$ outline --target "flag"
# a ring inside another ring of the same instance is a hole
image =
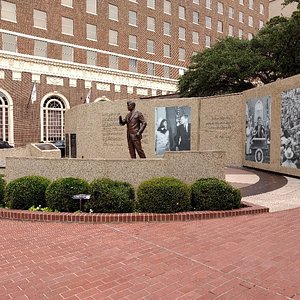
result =
[[[31,94],[31,103],[33,104],[37,99],[36,83],[37,82],[34,82]]]
[[[86,103],[90,103],[91,93],[91,88],[90,88],[86,97],[85,102]]]

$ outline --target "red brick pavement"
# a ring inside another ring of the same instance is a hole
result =
[[[199,221],[162,223],[86,224],[25,222],[6,220],[0,220],[1,241],[0,246],[0,299],[67,299],[71,300],[86,299],[161,299],[165,300],[182,299],[256,299],[287,299],[300,300],[300,208],[276,213]]]

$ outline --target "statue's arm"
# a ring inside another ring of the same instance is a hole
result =
[[[138,135],[141,135],[145,129],[147,125],[147,123],[142,113],[139,113],[139,116],[140,128],[138,132]]]
[[[119,125],[123,126],[124,125],[126,124],[126,119],[122,119],[122,116],[119,116]]]

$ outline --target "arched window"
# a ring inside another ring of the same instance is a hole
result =
[[[4,93],[0,91],[0,140],[7,141],[11,144],[13,144],[14,143],[13,138],[13,127],[12,110],[13,108],[11,99],[8,99],[8,98]]]
[[[60,97],[56,95],[52,95],[47,97],[43,103],[42,112],[42,140],[45,142],[55,142],[59,140],[64,140],[64,114],[66,110],[66,105],[64,100]]]

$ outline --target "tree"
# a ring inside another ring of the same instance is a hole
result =
[[[283,4],[286,6],[287,5],[291,3],[299,3],[297,5],[297,9],[300,9],[300,0],[284,0]]]
[[[240,40],[236,38],[226,38],[218,42],[211,48],[203,51],[197,54],[192,58],[192,62],[187,71],[180,79],[178,84],[180,96],[185,97],[207,96],[227,93],[238,92],[254,87],[259,83],[267,84],[278,79],[289,77],[300,73],[300,10],[296,10],[290,18],[282,17],[274,17],[265,25],[251,41],[244,40]]]
[[[238,92],[254,87],[255,85],[252,81],[252,77],[256,72],[256,66],[260,58],[250,47],[249,41],[229,37],[221,40],[212,47],[196,54],[192,59],[192,62],[187,71],[179,80],[179,89],[181,97],[212,96],[210,95]]]

